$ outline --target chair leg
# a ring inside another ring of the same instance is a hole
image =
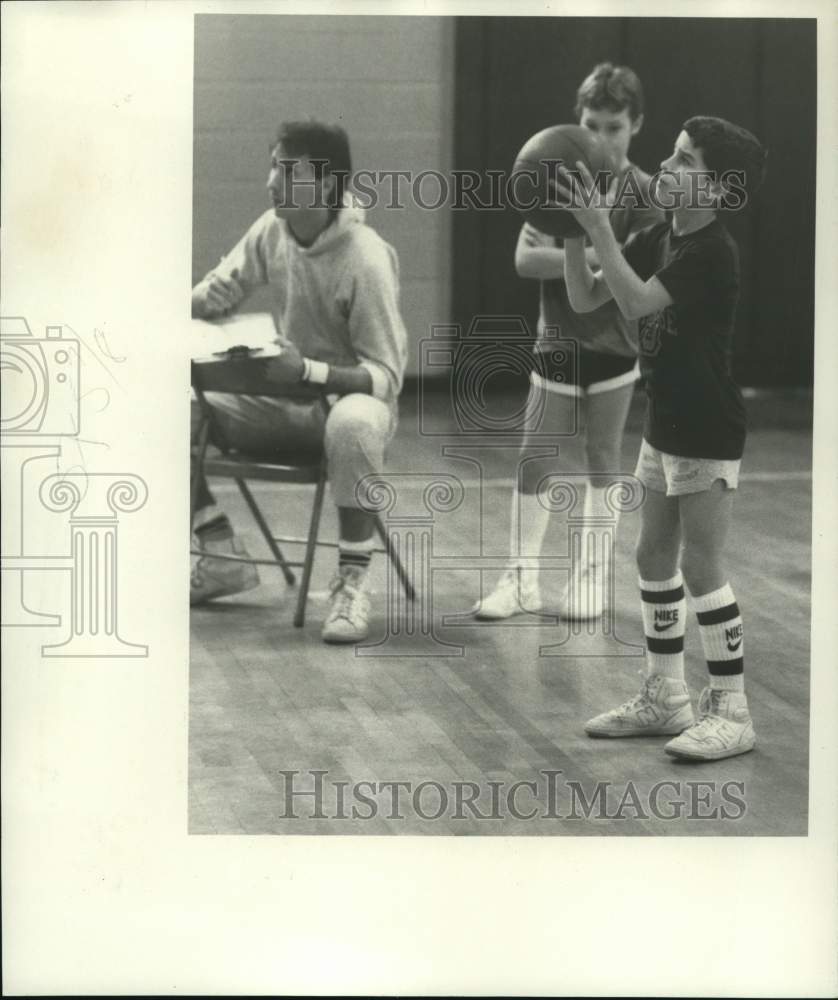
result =
[[[272,535],[270,530],[249,488],[243,479],[236,478],[236,482],[273,555],[277,562],[281,566],[283,574],[288,585],[292,585],[297,581],[294,573],[288,565],[282,552]]]
[[[301,582],[293,624],[300,629],[304,624],[308,595],[314,560],[327,479],[325,467],[323,467],[316,488],[307,541]]]
[[[388,556],[392,562],[401,583],[405,591],[405,595],[410,602],[415,602],[416,596],[414,587],[404,567],[392,542],[379,517],[375,515],[375,527],[387,551]]]
[[[208,445],[209,433],[209,420],[205,416],[200,424],[190,483],[190,532],[193,525],[196,511],[197,493],[197,485],[203,466],[204,460]]]

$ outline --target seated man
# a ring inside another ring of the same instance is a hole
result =
[[[279,383],[305,382],[322,386],[328,394],[340,397],[332,406],[325,425],[325,446],[331,491],[339,512],[339,567],[332,585],[332,606],[322,632],[325,642],[358,642],[368,631],[369,602],[363,589],[374,543],[374,517],[357,506],[356,485],[363,476],[382,472],[385,450],[396,429],[398,400],[406,364],[407,337],[399,308],[398,258],[394,249],[363,223],[363,211],[354,207],[344,188],[351,169],[348,137],[340,127],[308,121],[282,124],[273,150],[267,188],[273,203],[230,252],[192,291],[192,315],[204,319],[221,318],[237,308],[255,286],[267,284],[272,292],[272,311],[282,352],[270,361],[268,371]],[[192,580],[191,603],[244,590],[258,582],[254,566],[211,558],[211,552],[243,552],[226,517],[215,505],[204,478],[200,478],[193,529],[204,551]],[[208,398],[232,447],[262,454],[278,411],[276,399],[210,394]]]

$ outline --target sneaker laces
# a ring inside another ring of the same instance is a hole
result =
[[[653,675],[648,676],[641,670],[637,672],[642,679],[641,691],[614,710],[614,714],[622,716],[653,702],[653,698],[650,695],[650,687],[655,679]]]
[[[697,739],[705,739],[710,737],[719,736],[722,730],[726,728],[728,724],[726,720],[722,717],[717,715],[706,715],[686,731],[690,738]]]
[[[699,698],[698,711],[699,717],[696,723],[688,730],[691,737],[700,739],[716,735],[721,729],[725,728],[727,721],[725,717],[719,713],[721,699],[725,692],[709,688],[704,690]]]
[[[711,688],[706,688],[701,694],[698,705],[699,721],[703,721],[706,718],[714,716],[720,716],[721,701],[725,692]]]
[[[330,621],[342,617],[355,626],[360,624],[356,617],[362,618],[366,596],[359,585],[359,581],[356,575],[350,572],[339,572],[332,580],[330,586],[330,593],[332,601],[332,607],[329,617]]]

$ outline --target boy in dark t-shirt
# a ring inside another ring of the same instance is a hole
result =
[[[730,348],[739,287],[738,249],[727,231],[717,219],[700,230],[679,236],[674,234],[668,222],[641,231],[624,249],[624,256],[638,276],[646,281],[655,276],[667,290],[674,303],[638,319],[642,372],[646,382],[648,401],[644,440],[663,453],[696,458],[741,459],[745,437],[745,417],[741,394],[730,373]]]
[[[739,286],[737,247],[715,214],[722,203],[733,208],[756,190],[764,177],[766,152],[751,133],[720,118],[689,118],[676,140],[673,155],[662,163],[655,190],[663,207],[671,209],[671,220],[638,232],[621,251],[607,225],[610,198],[594,192],[591,176],[580,165],[588,190],[586,199],[571,190],[567,172],[559,189],[596,247],[602,271],[595,276],[586,262],[583,239],[565,241],[565,274],[571,305],[584,313],[613,298],[626,318],[638,319],[641,368],[647,383],[648,407],[637,474],[647,489],[637,554],[647,655],[647,675],[640,693],[628,702],[589,721],[585,728],[590,736],[674,735],[665,748],[672,756],[712,761],[752,750],[756,739],[744,692],[742,619],[722,564],[746,433],[742,395],[730,372],[731,339]],[[684,677],[683,651],[686,610],[684,580],[693,598],[709,673],[709,685],[699,699],[699,719],[696,723]]]

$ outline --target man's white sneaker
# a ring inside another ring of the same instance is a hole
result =
[[[485,598],[475,604],[472,610],[476,618],[483,620],[499,620],[526,613],[539,612],[543,606],[537,579],[537,571],[524,569],[517,566],[511,566],[505,570],[492,592]]]
[[[645,677],[640,693],[616,708],[597,716],[585,724],[585,732],[591,737],[621,737],[671,735],[680,733],[693,724],[694,718],[688,689],[684,681],[656,675]]]
[[[749,752],[755,746],[755,732],[744,693],[705,688],[699,699],[699,721],[665,746],[665,751],[672,756],[695,760],[716,760]]]
[[[248,554],[242,542],[236,536],[226,539],[207,541],[202,544],[193,533],[192,540],[192,551],[201,550],[201,555],[192,555],[192,566],[190,578],[190,605],[200,604],[219,597],[232,595],[249,590],[259,585],[259,575],[255,565],[247,563],[215,558],[218,555],[234,555],[248,559]]]
[[[340,569],[330,585],[332,603],[330,611],[321,633],[324,642],[332,644],[347,644],[359,642],[367,637],[369,629],[370,604],[369,599],[363,588],[364,573],[352,567],[345,567]]]

